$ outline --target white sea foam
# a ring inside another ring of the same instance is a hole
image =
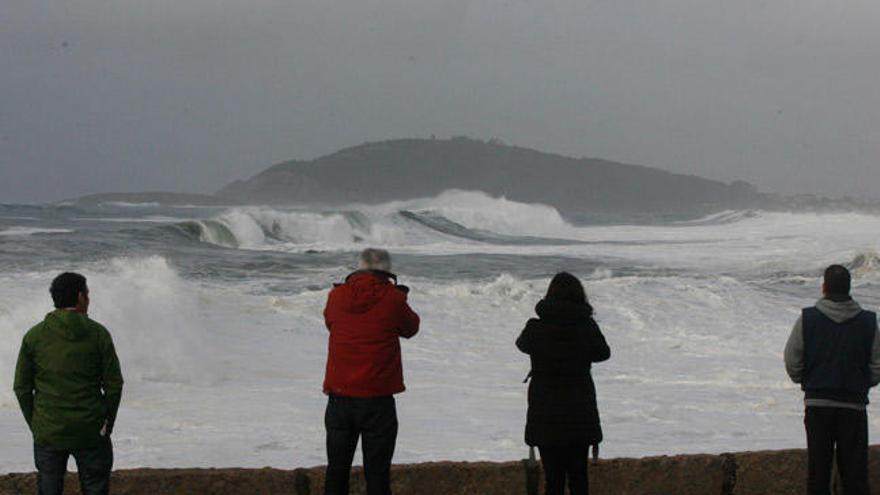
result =
[[[527,252],[534,255],[587,257],[597,259],[612,257],[638,265],[658,266],[673,269],[711,269],[717,272],[744,271],[770,273],[815,270],[834,261],[851,260],[860,254],[880,251],[880,239],[873,233],[880,230],[880,216],[855,213],[829,214],[805,214],[744,211],[728,211],[690,222],[667,225],[628,225],[576,226],[567,221],[553,207],[519,203],[478,192],[451,191],[432,198],[395,202],[375,206],[353,205],[344,210],[322,213],[280,210],[269,208],[233,208],[212,219],[199,221],[199,238],[203,241],[229,247],[286,251],[351,251],[368,244],[388,246],[400,252],[428,254],[487,253],[518,255],[524,253],[523,244],[529,244]],[[536,244],[528,240],[536,237],[545,238],[545,242]],[[408,212],[416,217],[408,217],[400,212]],[[568,241],[553,243],[552,238]]]
[[[360,212],[337,212],[321,213],[279,210],[265,207],[242,207],[231,209],[212,219],[197,221],[200,241],[219,245],[245,249],[295,251],[314,249],[348,250],[364,244],[403,246],[415,243],[421,243],[434,236],[396,215],[386,215],[372,211]]]
[[[484,195],[458,192],[435,198],[326,212],[233,207],[197,224],[204,241],[244,249],[301,250],[313,245],[345,252],[373,242],[435,263],[434,254],[483,253],[514,256],[519,267],[527,267],[535,255],[589,262],[581,276],[612,349],[612,360],[594,367],[606,439],[603,452],[610,456],[793,447],[803,443],[801,394],[783,373],[782,349],[799,309],[818,295],[821,268],[835,261],[853,269],[857,297],[870,305],[877,302],[880,217],[860,214],[729,213],[685,224],[637,226],[575,226],[549,207],[517,204]],[[324,463],[321,383],[328,339],[321,315],[327,292],[303,287],[284,294],[268,289],[274,274],[255,272],[248,280],[185,279],[170,255],[105,259],[82,267],[92,286],[93,316],[112,330],[128,381],[115,439],[118,466],[304,466]],[[517,460],[527,453],[522,442],[528,359],[516,351],[513,342],[546,290],[547,279],[489,271],[452,280],[459,258],[449,258],[449,273],[417,277],[401,274],[412,289],[409,300],[422,317],[422,332],[403,346],[408,391],[399,398],[401,429],[396,459],[401,462],[447,459]],[[50,308],[46,288],[55,271],[16,272],[13,265],[0,273],[0,369],[12,370],[22,333]],[[10,395],[11,373],[0,373],[0,472],[30,469],[28,433]],[[399,214],[403,211],[447,220],[474,233],[488,231],[503,235],[557,237],[584,241],[577,245],[502,244],[455,236],[456,229],[436,230]],[[320,287],[340,278],[347,267],[301,266],[292,274]],[[235,252],[233,258],[262,259],[264,252]],[[229,252],[205,247],[215,263]],[[871,408],[871,430],[880,428],[880,417]]]
[[[103,206],[125,208],[156,208],[161,206],[161,204],[157,202],[137,202],[115,201],[110,201],[108,202],[103,202],[98,206]]]
[[[186,220],[183,218],[158,215],[149,215],[151,216],[137,217],[84,217],[76,218],[77,221],[91,221],[111,223],[174,223]]]
[[[0,231],[0,236],[28,236],[42,234],[53,234],[70,233],[74,231],[72,229],[56,228],[49,228],[27,227],[15,226],[17,227],[11,227]]]
[[[282,249],[288,245],[308,245],[319,243],[342,245],[350,245],[365,233],[361,233],[340,214],[327,214],[281,211],[268,208],[233,208],[213,219],[199,222],[200,230],[200,240],[214,244],[245,249]]]
[[[435,214],[471,229],[482,230],[498,234],[539,237],[565,237],[572,233],[573,227],[565,221],[556,209],[548,205],[523,203],[509,200],[504,197],[493,197],[483,192],[465,191],[448,191],[433,198],[391,203],[380,208],[386,209],[390,208]]]
[[[482,233],[532,237],[555,236],[566,237],[577,231],[553,207],[520,203],[501,198],[494,198],[482,192],[450,191],[433,198],[394,202],[374,206],[354,205],[335,211],[322,213],[275,209],[266,207],[234,207],[214,218],[197,221],[200,240],[228,247],[298,251],[307,249],[348,250],[364,244],[377,244],[405,248],[415,246],[445,246],[451,244],[468,245],[481,238]],[[473,234],[464,239],[461,232],[445,231],[440,223],[432,228],[404,215],[438,218]]]
[[[703,225],[713,225],[735,223],[743,220],[757,217],[761,213],[751,210],[727,210],[715,213],[693,220],[681,221],[675,223],[683,226]]]

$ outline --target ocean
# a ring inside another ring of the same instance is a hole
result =
[[[15,361],[23,333],[52,309],[47,286],[57,273],[73,269],[89,277],[93,317],[111,330],[127,381],[114,437],[117,467],[302,467],[325,463],[322,382],[328,337],[321,315],[329,287],[353,270],[358,251],[369,246],[390,249],[401,282],[411,287],[410,303],[422,317],[421,334],[403,344],[406,392],[398,397],[400,432],[395,462],[454,460],[516,460],[528,455],[523,440],[528,360],[513,344],[556,271],[568,270],[582,278],[612,351],[612,360],[593,367],[605,435],[602,456],[631,456],[804,447],[802,394],[785,375],[781,351],[800,309],[819,298],[821,270],[830,263],[845,263],[855,272],[855,297],[871,310],[880,304],[880,216],[858,213],[728,211],[701,218],[573,216],[544,205],[519,203],[477,192],[451,191],[434,198],[346,208],[186,207],[116,203],[87,207],[68,205],[0,205],[0,438],[0,473],[33,470],[30,436],[11,390]],[[880,424],[874,405],[868,407],[873,432]]]

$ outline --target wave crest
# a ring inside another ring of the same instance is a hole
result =
[[[321,245],[348,245],[367,241],[387,244],[399,242],[403,236],[398,226],[377,224],[355,212],[316,213],[278,210],[262,207],[245,207],[231,209],[212,219],[187,222],[179,225],[181,229],[203,242],[227,247],[247,249],[265,249],[280,245],[316,246]]]
[[[871,252],[858,253],[851,262],[847,264],[847,268],[856,275],[864,275],[880,271],[880,256],[877,252],[869,251]]]
[[[727,210],[715,213],[693,220],[681,221],[676,224],[691,226],[701,226],[722,225],[736,223],[745,220],[757,218],[759,216],[759,212],[752,210]]]
[[[395,246],[419,245],[453,240],[492,243],[534,243],[563,242],[574,237],[576,229],[565,221],[556,209],[545,205],[520,203],[478,192],[450,191],[433,198],[388,203],[376,206],[353,206],[349,209],[319,213],[258,207],[232,208],[214,218],[181,223],[177,226],[188,235],[204,242],[226,247],[246,249],[271,249],[280,247],[349,248],[357,244],[377,244]]]
[[[70,233],[75,232],[71,229],[59,228],[47,228],[25,227],[11,227],[0,231],[0,236],[5,236],[9,237],[16,236],[28,236],[42,234],[57,234]]]

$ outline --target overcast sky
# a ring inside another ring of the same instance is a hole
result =
[[[366,141],[391,138],[466,135],[576,156],[599,157],[729,180],[743,178],[771,191],[880,196],[880,2],[873,0],[472,0],[62,0],[58,1],[4,0],[0,3],[0,203],[56,200],[92,192],[154,190],[212,192],[231,180],[246,177],[276,162],[294,158],[311,158]]]

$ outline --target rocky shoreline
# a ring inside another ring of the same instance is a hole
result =
[[[803,449],[711,455],[692,455],[602,460],[590,466],[593,495],[799,495],[805,492],[806,453]],[[113,481],[113,493],[121,495],[221,494],[273,495],[277,494],[318,495],[323,493],[323,467],[290,470],[266,469],[136,469],[115,471]],[[501,463],[477,462],[442,462],[394,466],[392,471],[393,489],[396,495],[537,495],[542,493],[539,467],[526,461]],[[30,473],[0,475],[0,495],[30,494],[35,492],[35,476]],[[870,469],[873,492],[880,494],[880,446],[871,447]],[[362,472],[357,468],[353,474],[352,495],[365,494]],[[66,494],[78,494],[76,475],[68,475]]]

